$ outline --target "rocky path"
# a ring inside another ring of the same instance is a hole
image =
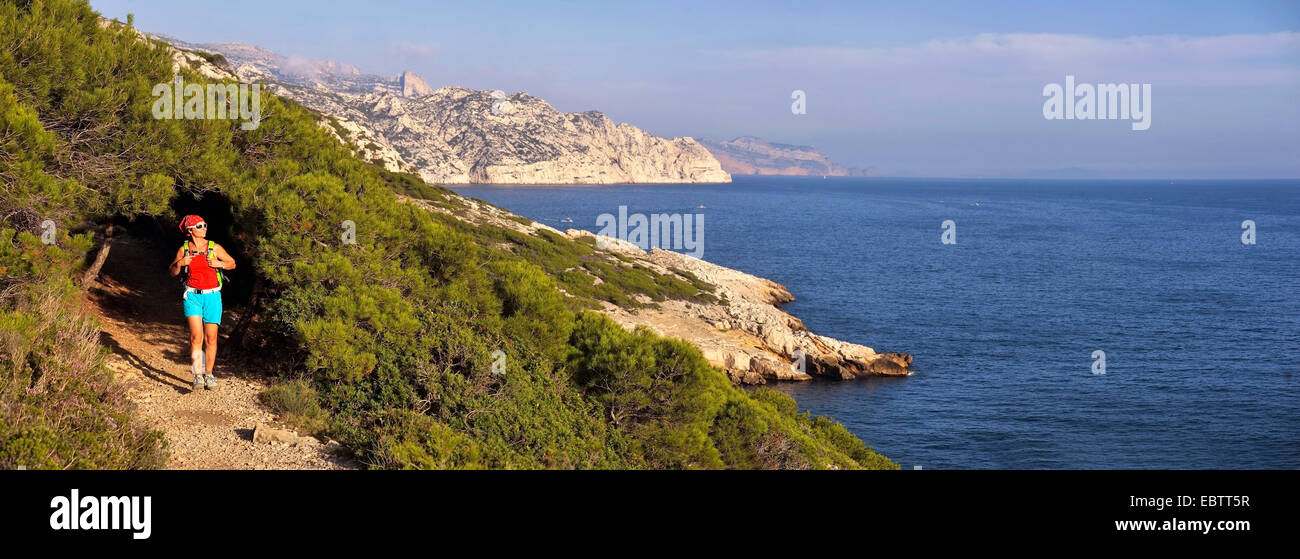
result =
[[[337,443],[302,436],[297,444],[278,442],[255,443],[253,435],[256,426],[280,427],[273,412],[258,400],[258,395],[269,383],[256,371],[247,370],[236,348],[225,343],[230,323],[224,320],[215,375],[219,383],[218,389],[194,391],[189,367],[187,329],[183,321],[178,280],[166,275],[166,264],[172,252],[140,237],[121,237],[116,240],[97,282],[87,290],[88,300],[103,324],[102,342],[112,350],[107,364],[136,405],[141,419],[166,433],[169,444],[169,469],[354,469],[360,467],[339,452]]]

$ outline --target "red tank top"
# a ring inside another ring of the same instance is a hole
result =
[[[190,249],[191,241],[186,241],[185,248],[194,255],[188,267],[188,277],[186,285],[197,289],[209,289],[219,287],[220,283],[215,269],[210,266],[208,262],[206,250],[200,251],[194,251]]]

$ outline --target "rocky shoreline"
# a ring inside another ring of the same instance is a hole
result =
[[[781,305],[794,301],[793,295],[781,284],[676,252],[654,249],[648,253],[629,243],[605,240],[605,244],[662,273],[685,271],[714,286],[723,303],[705,304],[677,300],[658,303],[660,308],[625,309],[607,303],[603,312],[626,327],[645,326],[661,335],[685,339],[700,348],[711,364],[725,371],[735,383],[762,384],[770,380],[809,380],[819,377],[847,380],[873,375],[910,376],[911,355],[900,353],[880,353],[871,348],[812,333],[799,319],[780,309]],[[594,235],[589,231],[570,229],[564,233],[572,238]],[[798,363],[800,354],[806,357],[801,371]]]
[[[625,308],[605,302],[602,312],[626,328],[645,326],[659,335],[683,339],[698,347],[709,362],[724,371],[732,381],[741,384],[763,384],[769,381],[805,381],[817,378],[848,380],[870,376],[906,376],[911,374],[912,356],[904,353],[878,352],[872,348],[813,333],[797,318],[782,310],[779,306],[793,301],[794,297],[784,285],[679,253],[657,249],[648,252],[626,241],[605,238],[602,243],[604,250],[618,253],[658,273],[676,275],[686,272],[714,287],[718,303],[701,303],[682,300],[659,301],[656,306]],[[407,199],[432,211],[438,211],[468,222],[509,228],[526,234],[537,235],[539,230],[548,230],[575,240],[596,235],[590,231],[575,229],[561,231],[537,222],[526,224],[516,214],[473,199],[464,199],[466,211],[454,211],[413,199]],[[802,371],[798,366],[800,352],[804,357]]]

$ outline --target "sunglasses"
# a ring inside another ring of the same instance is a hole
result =
[[[204,223],[200,223],[200,224],[193,226],[188,227],[187,229],[206,229],[207,225]]]

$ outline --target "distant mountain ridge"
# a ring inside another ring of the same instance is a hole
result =
[[[829,158],[812,147],[769,142],[756,137],[744,136],[728,141],[704,139],[699,141],[721,164],[723,169],[731,174],[752,175],[812,175],[835,176],[876,176],[876,167],[852,168],[834,164]]]
[[[244,81],[266,81],[276,94],[288,97],[329,117],[325,123],[341,141],[352,144],[360,157],[383,164],[388,170],[418,174],[427,182],[439,184],[603,184],[626,183],[704,183],[731,182],[731,177],[711,153],[691,137],[660,138],[627,123],[617,124],[600,112],[562,113],[541,99],[522,92],[507,97],[503,92],[453,87],[433,88],[412,71],[391,78],[367,74],[349,64],[281,55],[263,48],[239,43],[192,44],[169,37],[158,36],[180,48],[221,53],[230,69]]]

